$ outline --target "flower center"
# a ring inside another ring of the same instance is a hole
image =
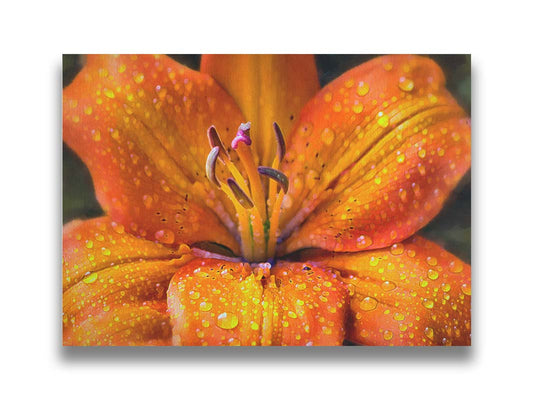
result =
[[[231,144],[231,148],[236,152],[241,165],[240,169],[231,157],[213,125],[208,130],[208,138],[212,148],[206,160],[206,172],[210,181],[226,194],[233,204],[238,222],[242,255],[247,261],[256,262],[274,259],[278,234],[279,217],[283,198],[288,190],[288,179],[282,172],[277,169],[285,154],[285,141],[282,133],[277,123],[273,124],[277,148],[277,152],[270,167],[264,166],[257,166],[251,150],[250,122],[240,125],[237,133]],[[230,176],[223,180],[219,180],[216,171],[217,160],[227,168]]]

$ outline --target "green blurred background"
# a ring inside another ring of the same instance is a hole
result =
[[[469,172],[463,179],[448,200],[440,214],[421,231],[422,235],[436,242],[468,263],[471,261],[471,181]],[[95,197],[92,181],[88,170],[76,154],[63,143],[63,222],[65,223],[77,218],[90,218],[100,216],[103,212]],[[428,55],[441,66],[446,76],[448,89],[470,116],[471,110],[471,60],[470,55]],[[322,86],[334,79],[347,70],[376,56],[374,55],[316,55],[316,59],[320,82]],[[63,87],[67,86],[71,82],[82,67],[84,62],[84,57],[79,55],[63,55]],[[193,69],[199,69],[200,55],[170,55],[177,61]]]

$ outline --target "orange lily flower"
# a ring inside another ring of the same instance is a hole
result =
[[[97,197],[107,216],[69,223],[64,227],[63,316],[64,345],[340,345],[346,342],[368,345],[470,345],[470,266],[430,241],[413,235],[437,214],[451,191],[470,166],[470,126],[468,117],[446,90],[442,70],[428,58],[402,55],[379,57],[352,69],[320,90],[313,56],[301,55],[233,55],[203,56],[199,73],[163,56],[104,56],[90,56],[85,67],[64,91],[64,140],[86,163],[94,181]]]

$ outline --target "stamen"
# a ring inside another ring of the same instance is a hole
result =
[[[209,142],[212,148],[217,147],[221,148],[221,160],[225,163],[228,159],[229,161],[229,154],[226,149],[221,140],[219,135],[214,126],[212,126],[208,128],[207,134]]]
[[[243,190],[236,182],[233,178],[228,178],[227,183],[234,195],[238,202],[246,209],[250,209],[254,207],[254,203],[252,201],[246,194]]]
[[[240,125],[237,133],[231,144],[231,148],[236,151],[238,158],[230,159],[230,148],[225,147],[215,127],[211,126],[207,132],[208,139],[212,148],[206,160],[206,172],[208,179],[227,195],[234,207],[241,239],[241,254],[249,261],[264,261],[275,257],[276,245],[278,238],[278,228],[282,201],[289,188],[289,182],[287,176],[277,169],[285,155],[286,149],[285,140],[278,124],[274,122],[273,126],[277,148],[277,152],[270,166],[262,166],[258,167],[251,149],[250,122]],[[220,160],[224,165],[224,180],[219,180],[217,176],[216,163]],[[265,180],[261,178],[262,174],[270,179]],[[269,197],[264,197],[266,191]],[[228,172],[230,177],[225,176]]]
[[[232,142],[232,148],[235,149],[245,169],[250,185],[251,198],[258,209],[262,220],[265,221],[267,217],[266,212],[265,196],[260,177],[257,171],[257,166],[254,160],[250,147],[252,142],[249,134],[251,123],[249,122],[245,124],[241,124],[236,136]]]
[[[288,180],[287,176],[280,171],[276,169],[268,167],[263,166],[259,166],[258,171],[260,174],[272,179],[279,183],[285,193],[289,192],[288,191],[289,180]]]
[[[286,192],[282,190],[277,195],[273,203],[272,208],[272,212],[270,218],[270,232],[268,241],[267,246],[267,255],[272,258],[275,254],[276,244],[278,236],[278,232],[279,220],[281,209],[281,204]]]
[[[220,149],[219,145],[214,147],[213,147],[208,156],[206,162],[206,172],[208,179],[212,182],[218,187],[220,187],[220,182],[219,182],[217,177],[216,176],[216,164],[218,157]]]
[[[273,126],[275,132],[277,144],[277,150],[278,164],[279,162],[280,164],[283,159],[286,152],[286,145],[284,137],[279,125],[275,122],[274,121]]]

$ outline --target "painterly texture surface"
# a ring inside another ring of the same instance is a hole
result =
[[[64,341],[71,345],[341,345],[344,340],[365,345],[470,345],[470,266],[435,243],[415,234],[437,215],[470,166],[470,118],[446,88],[443,70],[430,58],[406,55],[379,56],[349,70],[320,89],[315,59],[306,55],[204,56],[198,72],[162,55],[92,55],[74,81],[63,90],[64,140],[88,166],[105,217],[68,223],[64,231]],[[230,250],[230,258],[204,250],[207,242]],[[284,134],[275,122],[269,135],[267,119],[284,121],[289,130]],[[260,96],[255,100],[245,88],[252,87]],[[252,120],[259,132],[254,131],[246,120]]]

